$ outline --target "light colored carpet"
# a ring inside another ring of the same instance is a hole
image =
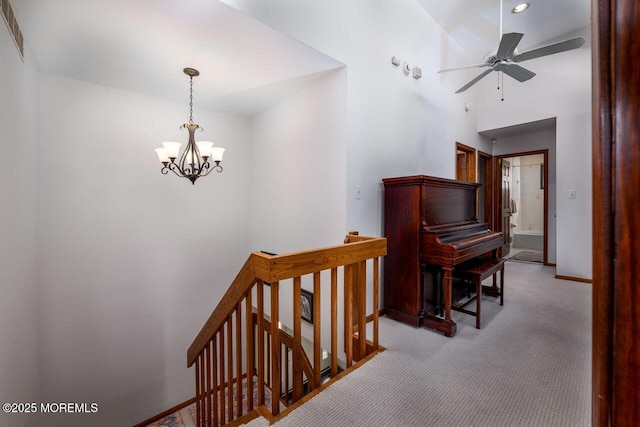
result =
[[[482,330],[474,329],[475,317],[455,312],[452,317],[458,324],[458,333],[453,339],[425,329],[414,328],[383,317],[380,323],[380,343],[388,349],[345,378],[339,381],[276,424],[282,426],[431,426],[446,427],[549,426],[573,427],[590,426],[591,373],[591,285],[554,279],[555,269],[541,265],[520,263],[507,263],[505,267],[505,307],[500,307],[495,298],[483,297]],[[265,421],[258,419],[249,425],[260,426]]]

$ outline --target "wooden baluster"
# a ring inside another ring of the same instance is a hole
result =
[[[220,401],[220,424],[222,425],[226,424],[225,417],[225,406],[226,402],[225,397],[225,353],[224,349],[225,337],[224,324],[220,327],[219,337],[220,335],[219,344],[219,373],[220,381],[219,379],[220,387],[219,385]]]
[[[201,427],[201,414],[200,410],[201,402],[200,403],[201,398],[200,377],[200,361],[201,359],[199,355],[196,361],[195,365],[196,379],[196,426]]]
[[[211,414],[212,409],[211,392],[211,359],[210,350],[211,342],[209,342],[204,350],[204,355],[206,363],[206,376],[205,374],[206,382],[205,397],[206,405],[205,418],[207,427],[211,427],[212,423]]]
[[[279,281],[271,282],[271,349],[272,385],[272,409],[271,411],[273,415],[278,415],[280,408],[280,400],[281,390],[280,377],[281,379],[280,368],[281,361],[280,352],[279,327],[278,328],[279,318]]]
[[[206,416],[206,404],[207,400],[206,391],[205,366],[205,361],[206,355],[205,348],[201,354],[199,358],[200,364],[200,371],[201,379],[200,377],[201,400],[200,408],[201,410],[201,425],[206,426],[207,419]]]
[[[363,359],[366,355],[366,261],[363,261],[357,264],[357,284],[358,290],[357,294],[358,298],[356,302],[358,306],[358,327],[359,349],[359,360]]]
[[[235,359],[236,367],[236,395],[237,409],[236,418],[240,417],[244,414],[243,409],[243,401],[242,394],[243,390],[242,383],[242,357],[243,353],[242,342],[242,317],[241,304],[239,303],[236,308],[236,361]]]
[[[214,334],[211,341],[212,347],[212,377],[213,387],[212,391],[213,401],[213,425],[218,427],[218,390],[217,365],[217,361],[216,340],[217,334]]]
[[[264,323],[264,282],[259,279],[257,286],[257,340],[258,360],[257,364],[258,376],[257,382],[258,390],[258,406],[265,404],[265,357],[264,328],[263,321]]]
[[[354,269],[353,265],[346,265],[344,269],[344,309],[345,313],[344,318],[344,332],[345,342],[346,364],[347,368],[351,367],[353,362],[353,320],[352,316],[353,300],[353,273]]]
[[[299,400],[302,396],[302,386],[303,382],[302,378],[301,343],[301,278],[298,276],[293,279],[293,318],[294,330],[292,354],[293,358],[293,396],[292,401],[295,402]]]
[[[316,272],[314,275],[314,305],[313,310],[314,332],[314,379],[308,378],[308,384],[313,386],[314,389],[320,385],[322,352],[321,341],[321,281],[320,272]]]
[[[271,364],[271,331],[269,330],[266,334],[266,382],[269,387],[271,387],[272,383],[271,379],[272,375]]]
[[[253,395],[254,347],[253,321],[252,298],[252,293],[250,290],[246,296],[245,305],[245,314],[246,354],[246,364],[247,372],[246,370],[247,398],[247,414],[253,410]]]
[[[376,256],[373,260],[373,346],[374,350],[378,350],[379,348],[378,333],[379,335],[379,260]]]
[[[283,365],[285,379],[284,380],[285,402],[286,401],[288,407],[291,394],[290,396],[289,390],[291,389],[290,383],[291,385],[291,378],[290,380],[288,365],[289,367],[289,350],[286,345],[282,344],[281,347],[281,351],[284,351],[284,358]]]
[[[332,268],[331,271],[331,378],[335,377],[338,373],[338,328],[337,309],[338,303],[337,272],[337,268]]]
[[[227,416],[228,422],[233,420],[233,361],[233,352],[232,315],[228,317],[227,324],[227,378],[228,382],[227,387]]]

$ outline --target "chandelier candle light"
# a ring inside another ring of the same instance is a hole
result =
[[[186,128],[189,133],[189,140],[185,150],[176,163],[181,143],[167,141],[162,143],[163,147],[157,148],[155,150],[160,161],[163,165],[161,172],[166,175],[169,171],[173,171],[177,176],[187,178],[194,184],[197,179],[208,175],[213,169],[219,173],[223,171],[221,163],[225,149],[221,147],[213,147],[213,142],[207,141],[201,141],[195,142],[195,138],[194,134],[197,129],[204,130],[199,125],[194,123],[193,118],[193,77],[199,76],[199,71],[192,68],[184,68],[183,72],[190,77],[190,116],[188,124],[183,124],[180,129]],[[216,164],[213,168],[209,160]]]

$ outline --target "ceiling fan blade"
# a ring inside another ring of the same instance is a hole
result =
[[[525,68],[515,64],[500,64],[493,68],[497,71],[501,71],[513,78],[521,82],[527,81],[535,76],[536,74],[529,70]]]
[[[493,71],[493,69],[490,69],[485,71],[465,85],[455,92],[456,93],[460,93],[465,91],[468,89],[484,77]]]
[[[496,57],[501,60],[509,58],[512,56],[523,35],[522,33],[507,33],[502,36],[499,47],[497,52]]]
[[[476,64],[467,66],[457,67],[439,70],[438,73],[460,70],[473,68],[477,68],[486,67],[490,65],[486,63],[481,63],[483,64]]]
[[[513,62],[520,62],[540,57],[554,54],[578,48],[584,44],[585,40],[583,37],[578,37],[570,39],[564,41],[522,53],[513,57]]]

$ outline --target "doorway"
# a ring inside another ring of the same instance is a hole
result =
[[[503,232],[503,243],[502,256],[516,260],[531,262],[538,262],[548,265],[547,249],[548,229],[548,149],[540,151],[508,154],[497,156],[496,169],[496,213],[494,217],[497,231]]]
[[[475,161],[476,153],[475,149],[459,142],[456,142],[456,179],[461,181],[472,182],[476,182],[476,166]]]

